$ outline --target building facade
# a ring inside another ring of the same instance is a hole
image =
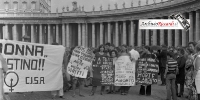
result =
[[[50,13],[51,11],[51,0],[0,0],[0,13],[19,13],[24,12],[28,13],[26,12],[33,13]]]
[[[164,44],[168,46],[180,46],[178,45],[186,46],[188,42],[193,41],[198,41],[200,38],[200,0],[176,0],[172,1],[162,2],[161,3],[135,7],[119,9],[112,10],[96,11],[87,12],[81,11],[73,11],[58,13],[0,13],[0,38],[3,39],[8,38],[6,39],[21,41],[22,39],[21,37],[26,34],[31,37],[30,42],[46,44],[50,44],[54,42],[58,42],[64,46],[69,47],[80,45],[91,47],[96,47],[104,43],[108,42],[112,43],[117,46],[124,44],[129,45],[135,46],[150,45],[160,45]],[[190,19],[190,27],[189,31],[182,30],[178,29],[160,30],[140,30],[138,27],[138,23],[139,19],[169,19],[168,15],[179,13],[181,13],[186,19]]]

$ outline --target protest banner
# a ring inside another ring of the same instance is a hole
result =
[[[130,56],[120,56],[115,63],[115,86],[135,86],[135,62],[131,62],[130,58],[128,57]]]
[[[38,91],[47,91],[58,90],[63,87],[63,86],[62,65],[64,52],[65,48],[63,46],[59,45],[50,45],[31,43],[17,41],[5,40],[0,40],[0,50],[2,54],[6,60],[7,61],[8,69],[7,75],[4,80],[4,88],[5,92],[17,92]]]
[[[88,48],[86,48],[82,46],[77,46],[73,51],[68,65],[67,67],[67,71],[70,75],[81,78],[86,78],[87,76],[88,71],[90,66],[91,66],[94,59],[93,55],[92,54],[92,50]]]
[[[158,80],[158,76],[159,68],[158,64],[155,58],[152,58],[147,56],[145,57],[140,57],[142,58],[138,59],[138,62],[136,68],[136,84],[146,85],[157,84]]]
[[[114,81],[114,68],[112,58],[108,57],[98,57],[98,55],[95,59],[95,61],[93,63],[93,85],[96,86],[100,86],[113,85]]]

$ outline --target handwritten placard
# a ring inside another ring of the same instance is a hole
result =
[[[157,63],[155,58],[147,57],[143,57],[139,59],[138,62],[136,69],[137,70],[136,73],[136,82],[137,84],[146,85],[157,84],[158,80],[158,72],[159,70],[158,63]]]
[[[114,79],[114,68],[112,59],[108,57],[100,57],[96,56],[96,58],[94,62],[93,63],[93,85],[97,86],[108,85],[113,85]]]
[[[77,46],[73,51],[71,56],[70,61],[67,67],[67,71],[70,75],[81,78],[85,78],[87,77],[87,73],[89,68],[90,65],[91,67],[94,58],[92,54],[92,50],[91,49],[80,46]]]
[[[135,63],[131,62],[129,56],[122,56],[120,57],[119,57],[115,63],[115,81],[114,85],[117,86],[134,86],[135,84]]]

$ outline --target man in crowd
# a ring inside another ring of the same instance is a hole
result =
[[[178,72],[178,65],[177,61],[173,59],[173,54],[170,52],[167,53],[167,58],[166,69],[164,73],[164,78],[166,78],[166,81],[167,85],[166,83],[167,93],[167,100],[171,100],[171,97],[173,100],[177,100],[176,91],[176,87],[175,83],[176,79],[176,76]]]

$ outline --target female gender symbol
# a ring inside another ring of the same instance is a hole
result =
[[[11,71],[7,73],[6,76],[5,78],[4,76],[4,81],[7,86],[11,88],[12,89],[8,89],[12,92],[14,90],[13,87],[14,87],[18,84],[19,80],[19,77],[17,73],[12,71]],[[17,80],[15,84],[11,83],[13,82],[13,78],[10,79],[11,82],[10,85],[7,84],[6,79],[7,75],[13,73],[17,76]]]

